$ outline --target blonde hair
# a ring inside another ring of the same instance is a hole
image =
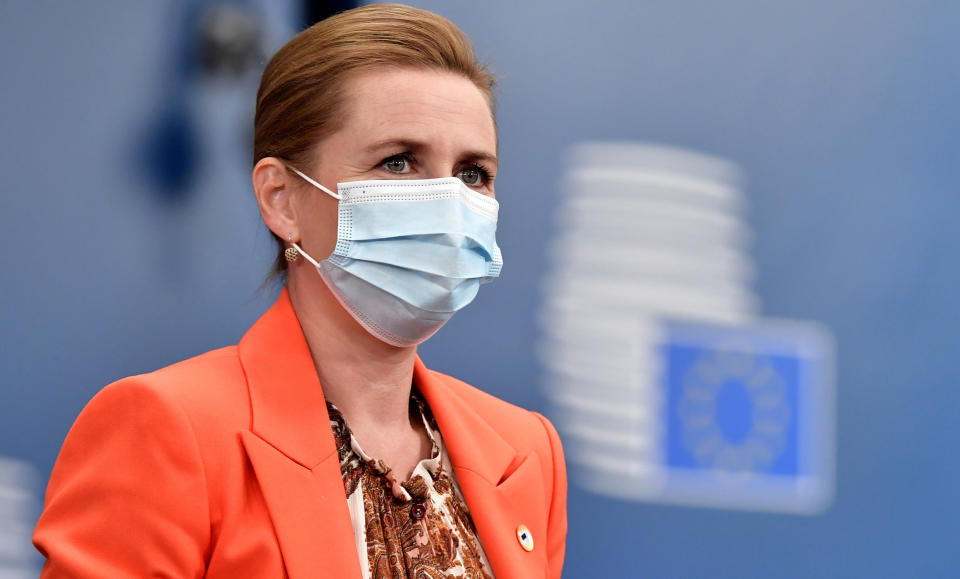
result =
[[[344,103],[343,85],[348,76],[355,72],[380,67],[404,67],[452,72],[470,79],[486,97],[493,112],[493,75],[475,59],[470,41],[458,27],[445,18],[429,11],[398,4],[374,4],[345,11],[317,23],[295,36],[273,56],[263,72],[257,96],[254,126],[254,164],[264,157],[276,157],[289,161],[295,166],[308,166],[307,159],[313,146],[339,129]],[[282,274],[286,269],[283,240],[274,235],[278,245],[278,254],[273,273]]]

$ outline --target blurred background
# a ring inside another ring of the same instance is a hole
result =
[[[825,424],[836,459],[828,500],[806,514],[669,504],[624,493],[617,497],[571,485],[566,577],[953,577],[960,544],[956,418],[960,413],[955,351],[960,341],[958,190],[960,159],[960,4],[944,1],[843,0],[798,2],[474,1],[413,2],[447,16],[471,37],[481,58],[498,73],[501,217],[498,238],[506,259],[503,276],[420,350],[426,362],[509,401],[559,417],[551,399],[549,299],[564,258],[571,195],[590,195],[590,186],[570,192],[581,142],[644,142],[721,161],[738,176],[725,184],[741,198],[736,221],[751,232],[741,250],[751,263],[744,315],[814,321],[836,343],[835,418]],[[305,25],[349,4],[281,0],[96,2],[4,2],[0,27],[0,173],[4,177],[0,242],[0,376],[4,408],[0,424],[0,572],[6,577],[35,576],[38,566],[28,541],[45,483],[68,428],[85,403],[105,384],[237,341],[277,293],[263,283],[273,255],[273,242],[260,222],[249,183],[253,99],[267,57]]]

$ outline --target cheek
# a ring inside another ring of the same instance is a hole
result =
[[[337,241],[338,207],[337,202],[331,198],[325,199],[319,197],[310,201],[300,219],[301,234],[304,244],[304,249],[312,255],[316,260],[320,261],[330,256],[334,249]]]

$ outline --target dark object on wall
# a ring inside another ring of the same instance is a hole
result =
[[[176,203],[186,198],[190,183],[199,163],[200,149],[194,127],[184,100],[180,98],[171,100],[154,120],[148,131],[142,152],[142,162],[146,176],[158,193],[162,200],[171,203]]]
[[[261,20],[250,9],[242,4],[230,3],[217,3],[206,8],[200,18],[197,33],[197,61],[204,75],[241,77],[264,61]]]
[[[356,7],[359,3],[349,0],[305,0],[303,13],[304,17],[304,25],[309,26],[336,13]]]
[[[161,68],[163,81],[155,116],[149,122],[144,141],[139,150],[144,174],[162,201],[168,204],[179,204],[189,196],[193,180],[203,162],[203,153],[195,122],[190,111],[190,96],[203,78],[242,79],[261,67],[265,61],[262,18],[247,1],[202,1],[188,0],[176,8],[182,12],[174,22],[180,23],[170,35],[173,50],[169,62]]]
[[[170,36],[175,49],[167,66],[162,68],[164,81],[155,116],[150,120],[144,141],[139,150],[144,173],[163,203],[174,205],[184,202],[191,192],[191,185],[203,162],[203,152],[195,123],[190,111],[190,95],[201,78],[241,79],[266,62],[261,19],[249,2],[238,0],[208,1],[188,0],[181,3],[182,16],[176,20],[181,24]],[[331,15],[357,6],[358,2],[346,0],[313,1],[302,3],[302,25],[308,26]]]

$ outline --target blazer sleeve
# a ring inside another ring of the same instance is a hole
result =
[[[75,577],[203,577],[210,535],[210,519],[205,476],[196,438],[186,414],[174,403],[136,377],[115,383],[101,391],[84,409],[69,432],[53,470],[46,494],[44,509],[34,533],[34,544],[47,560],[40,577],[47,579]]]
[[[564,560],[567,530],[567,479],[565,463],[561,442],[557,432],[548,419],[538,413],[534,413],[541,422],[545,430],[549,441],[552,464],[552,484],[548,515],[548,535],[546,544],[548,560],[548,577],[560,579]]]

